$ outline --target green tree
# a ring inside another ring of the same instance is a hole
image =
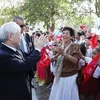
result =
[[[84,0],[86,1],[82,0],[24,0],[24,1],[20,7],[21,10],[26,20],[32,24],[34,24],[41,21],[45,22],[45,26],[47,26],[47,30],[49,26],[50,28],[50,24],[53,28],[55,27],[55,23],[56,21],[61,19],[63,20],[67,20],[67,23],[70,23],[76,26],[79,24],[88,24],[88,22],[86,21],[89,17],[91,20],[87,20],[91,22],[92,18],[91,13],[94,11],[91,8],[90,4],[93,2],[90,0]],[[86,2],[88,7],[87,9],[85,5],[85,4],[82,3]]]
[[[55,17],[59,16],[59,11],[61,10],[61,6],[62,0],[61,1],[57,0],[24,0],[24,1],[20,8],[21,8],[21,12],[22,10],[25,17],[25,18],[28,22],[29,20],[31,24],[33,24],[37,22],[41,21],[45,22],[45,26],[47,26],[47,30],[49,26],[50,28],[50,24],[54,29],[55,25]]]
[[[100,17],[100,0],[95,0],[95,4],[96,12],[97,16]]]
[[[13,0],[14,1],[10,0],[9,1],[7,0],[2,0],[0,1],[2,5],[1,4],[0,15],[1,15],[0,18],[0,25],[1,25],[7,22],[12,21],[12,18],[17,15],[21,15],[19,8],[16,2],[16,7],[15,5],[15,1]]]
[[[17,15],[22,15],[25,19],[28,22],[32,25],[39,22],[43,22],[45,23],[44,27],[48,29],[51,25],[54,29],[55,26],[57,26],[57,20],[62,20],[62,24],[66,19],[66,23],[67,25],[70,24],[74,25],[76,27],[81,24],[88,24],[92,23],[92,15],[93,11],[90,5],[92,4],[93,0],[23,0],[23,2],[17,2],[15,7],[14,2],[10,2],[13,1],[11,0],[8,1],[9,5],[9,6],[4,7],[3,5],[0,10],[1,14],[0,20],[0,24],[4,23],[8,21],[12,20],[13,17]],[[84,2],[86,2],[88,7],[85,6]],[[5,0],[5,4],[7,1],[7,0]],[[13,0],[14,1],[16,0]]]

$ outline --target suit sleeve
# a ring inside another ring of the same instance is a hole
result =
[[[32,67],[34,71],[35,68],[37,63],[40,59],[40,52],[38,50],[34,50],[31,54],[31,55],[26,58],[25,61],[24,61],[13,56],[14,57],[10,56],[5,57],[2,59],[1,60],[2,64],[1,62],[0,64],[2,70],[6,70],[12,72],[17,72],[26,71],[30,71]]]

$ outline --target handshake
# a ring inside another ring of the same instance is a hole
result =
[[[42,35],[40,37],[36,36],[38,37],[34,37],[34,44],[35,48],[40,50],[40,52],[46,42],[47,39],[46,36]]]

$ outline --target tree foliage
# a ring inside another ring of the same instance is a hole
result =
[[[96,12],[97,16],[100,17],[100,0],[95,0],[95,4]]]
[[[12,0],[11,1],[9,0],[10,1],[5,0],[1,0],[2,4],[1,6],[0,13],[1,17],[0,15],[0,25],[4,24],[6,22],[12,21],[12,18],[15,16],[20,14],[20,12],[18,6],[15,6],[14,2],[12,2]],[[13,0],[13,1],[14,1],[15,0]],[[4,2],[2,2],[2,1],[3,1]]]
[[[63,0],[62,1],[56,0],[25,0],[23,4],[22,6],[21,4],[21,11],[23,11],[25,18],[28,22],[29,20],[31,24],[33,24],[37,22],[41,21],[45,22],[45,26],[46,24],[47,26],[51,24],[52,25],[56,24],[55,23],[55,17],[59,17],[60,15],[59,11],[62,9],[61,4],[62,3],[64,3]]]
[[[12,2],[9,2],[10,6],[4,7],[3,6],[1,10],[0,8],[1,15],[0,20],[0,24],[2,24],[6,22],[11,20],[14,16],[18,15],[22,15],[26,21],[33,25],[36,23],[42,22],[46,23],[43,25],[48,29],[51,25],[54,29],[55,26],[57,26],[57,21],[59,20],[63,21],[62,22],[66,20],[66,25],[72,24],[73,25],[77,27],[78,25],[83,24],[88,24],[92,23],[92,18],[91,13],[93,13],[93,10],[90,5],[92,4],[94,0],[23,0],[23,2],[19,2],[15,4],[18,6],[14,6]],[[99,11],[99,7],[97,2],[96,5],[98,10],[96,11]],[[8,0],[4,0],[6,1]]]

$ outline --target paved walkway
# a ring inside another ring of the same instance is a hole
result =
[[[36,89],[32,88],[32,100],[38,100],[36,95],[35,90]]]

